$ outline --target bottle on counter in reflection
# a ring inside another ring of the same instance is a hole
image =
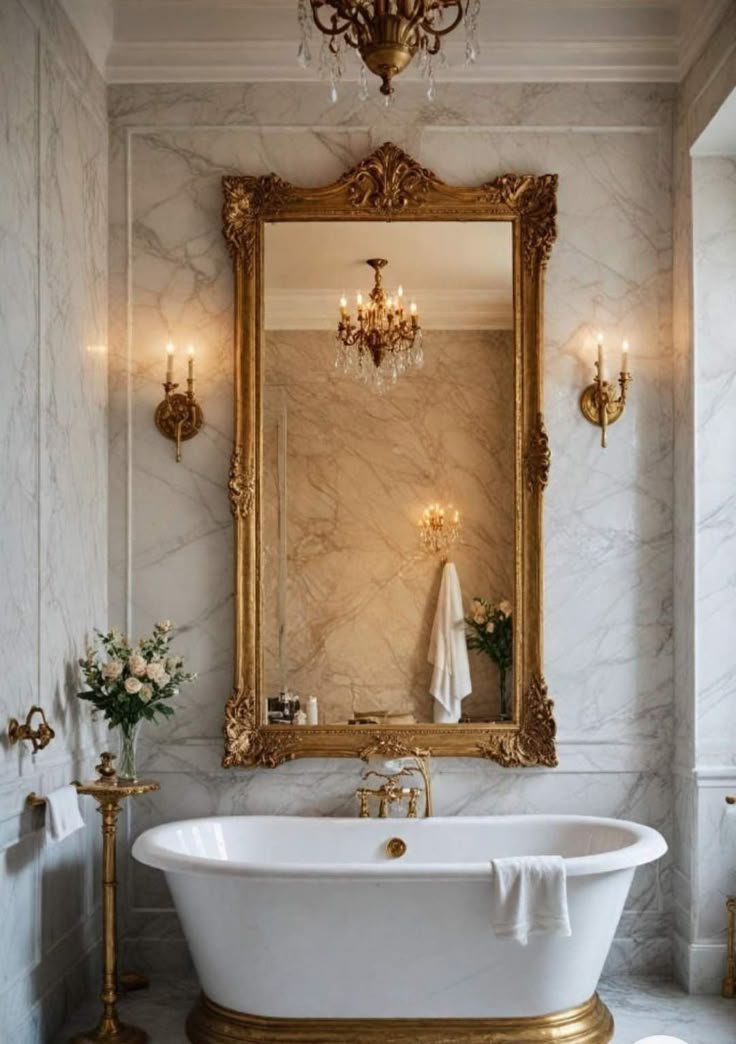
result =
[[[319,716],[318,701],[316,696],[309,696],[307,703],[307,725],[319,725]]]
[[[268,720],[269,724],[293,724],[295,716],[300,709],[300,702],[296,694],[284,689],[277,697],[268,697]]]

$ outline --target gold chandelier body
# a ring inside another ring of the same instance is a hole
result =
[[[395,296],[387,295],[382,284],[382,270],[388,263],[385,258],[373,258],[365,262],[375,271],[374,284],[366,303],[361,293],[357,294],[357,315],[354,321],[347,309],[347,300],[343,297],[340,302],[340,319],[337,330],[337,366],[382,390],[387,379],[392,383],[410,366],[421,367],[423,363],[422,334],[416,303],[412,302],[407,315],[404,305],[403,287],[399,286]]]
[[[330,38],[330,50],[336,55],[342,40],[349,47],[358,51],[369,70],[382,80],[381,92],[388,97],[394,93],[393,78],[404,70],[420,51],[431,57],[439,52],[442,38],[459,26],[465,14],[463,0],[351,0],[310,0],[313,19],[319,30]]]

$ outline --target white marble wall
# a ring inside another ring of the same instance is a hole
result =
[[[34,702],[43,705],[57,733],[52,745],[34,757],[26,746],[0,745],[0,889],[4,912],[0,924],[0,1039],[19,1044],[44,1044],[89,982],[99,935],[92,871],[97,844],[96,815],[86,808],[89,829],[52,848],[42,845],[42,815],[23,809],[30,790],[44,792],[92,769],[102,742],[76,704],[76,660],[92,627],[105,621],[107,540],[106,377],[107,301],[107,133],[104,86],[58,4],[41,0],[6,0],[0,7],[0,274],[1,283],[0,478],[4,499],[0,529],[0,643],[5,652],[0,698],[2,731],[11,716],[23,717]]]
[[[179,644],[201,679],[182,695],[174,724],[147,729],[148,766],[163,782],[161,794],[136,806],[133,832],[159,820],[222,811],[352,814],[359,766],[352,762],[299,762],[274,770],[225,772],[220,769],[222,709],[231,682],[232,538],[225,488],[231,433],[231,275],[220,233],[221,174],[275,172],[297,182],[316,184],[332,179],[382,141],[391,139],[450,181],[477,182],[507,170],[559,173],[559,237],[547,275],[545,351],[546,414],[554,458],[546,510],[546,673],[558,712],[561,765],[553,771],[506,771],[479,761],[445,761],[434,767],[439,812],[567,811],[629,816],[671,832],[672,615],[671,88],[636,85],[535,85],[445,86],[432,106],[417,85],[404,85],[390,111],[372,101],[361,107],[350,90],[332,107],[321,85],[117,86],[111,89],[111,602],[113,617],[139,631],[161,616],[174,617],[183,629]],[[611,960],[613,969],[665,971],[669,962],[669,874],[667,861],[639,873]],[[153,428],[152,412],[161,394],[164,343],[200,345],[200,392],[208,425],[175,465],[172,447]],[[624,335],[631,341],[634,379],[630,404],[606,451],[578,411],[578,394],[592,376],[593,332],[599,325],[617,348]],[[129,928],[138,962],[185,962],[186,955],[161,877],[135,866],[129,879]]]
[[[736,890],[732,867],[736,866],[736,830],[723,802],[726,794],[736,790],[736,770],[732,723],[728,721],[730,640],[724,640],[720,625],[728,623],[728,603],[721,592],[729,569],[727,509],[730,474],[719,490],[713,478],[723,471],[723,454],[728,451],[718,424],[722,409],[727,409],[728,381],[723,379],[723,351],[717,341],[697,337],[693,317],[709,314],[696,299],[697,287],[705,288],[701,273],[694,284],[693,274],[705,255],[695,241],[693,220],[696,169],[689,150],[736,85],[736,8],[732,5],[678,90],[674,130],[673,227],[674,265],[674,544],[675,746],[674,753],[673,908],[675,969],[679,980],[692,992],[718,992],[723,974],[725,954],[724,893]],[[707,210],[716,203],[716,193],[708,200],[698,191]]]

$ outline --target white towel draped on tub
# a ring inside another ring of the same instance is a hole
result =
[[[471,693],[471,686],[461,589],[455,564],[447,562],[443,570],[440,591],[431,635],[428,662],[435,666],[429,690],[435,700],[434,719],[435,723],[454,723],[459,721],[462,699]]]
[[[57,842],[63,840],[71,834],[86,826],[80,812],[78,794],[75,786],[68,785],[50,793],[46,799],[45,834],[48,841]]]
[[[493,894],[493,928],[497,936],[511,938],[526,946],[530,933],[563,936],[571,936],[567,897],[566,867],[562,856],[525,856],[494,859],[491,863]]]

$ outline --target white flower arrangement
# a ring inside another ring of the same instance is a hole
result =
[[[134,646],[119,630],[113,629],[105,633],[96,631],[98,649],[91,647],[79,662],[87,686],[85,690],[78,693],[78,697],[92,703],[96,711],[101,712],[111,728],[119,726],[128,731],[142,720],[155,720],[156,716],[171,717],[175,711],[168,701],[177,695],[181,685],[193,680],[197,676],[184,671],[181,657],[171,655],[169,645],[173,635],[171,621],[156,623],[150,637],[140,639]]]
[[[508,677],[513,665],[513,636],[512,607],[510,601],[504,600],[497,603],[477,597],[472,600],[469,614],[465,618],[467,647],[471,650],[489,657],[499,670],[499,687],[502,719],[508,716],[506,685]]]

